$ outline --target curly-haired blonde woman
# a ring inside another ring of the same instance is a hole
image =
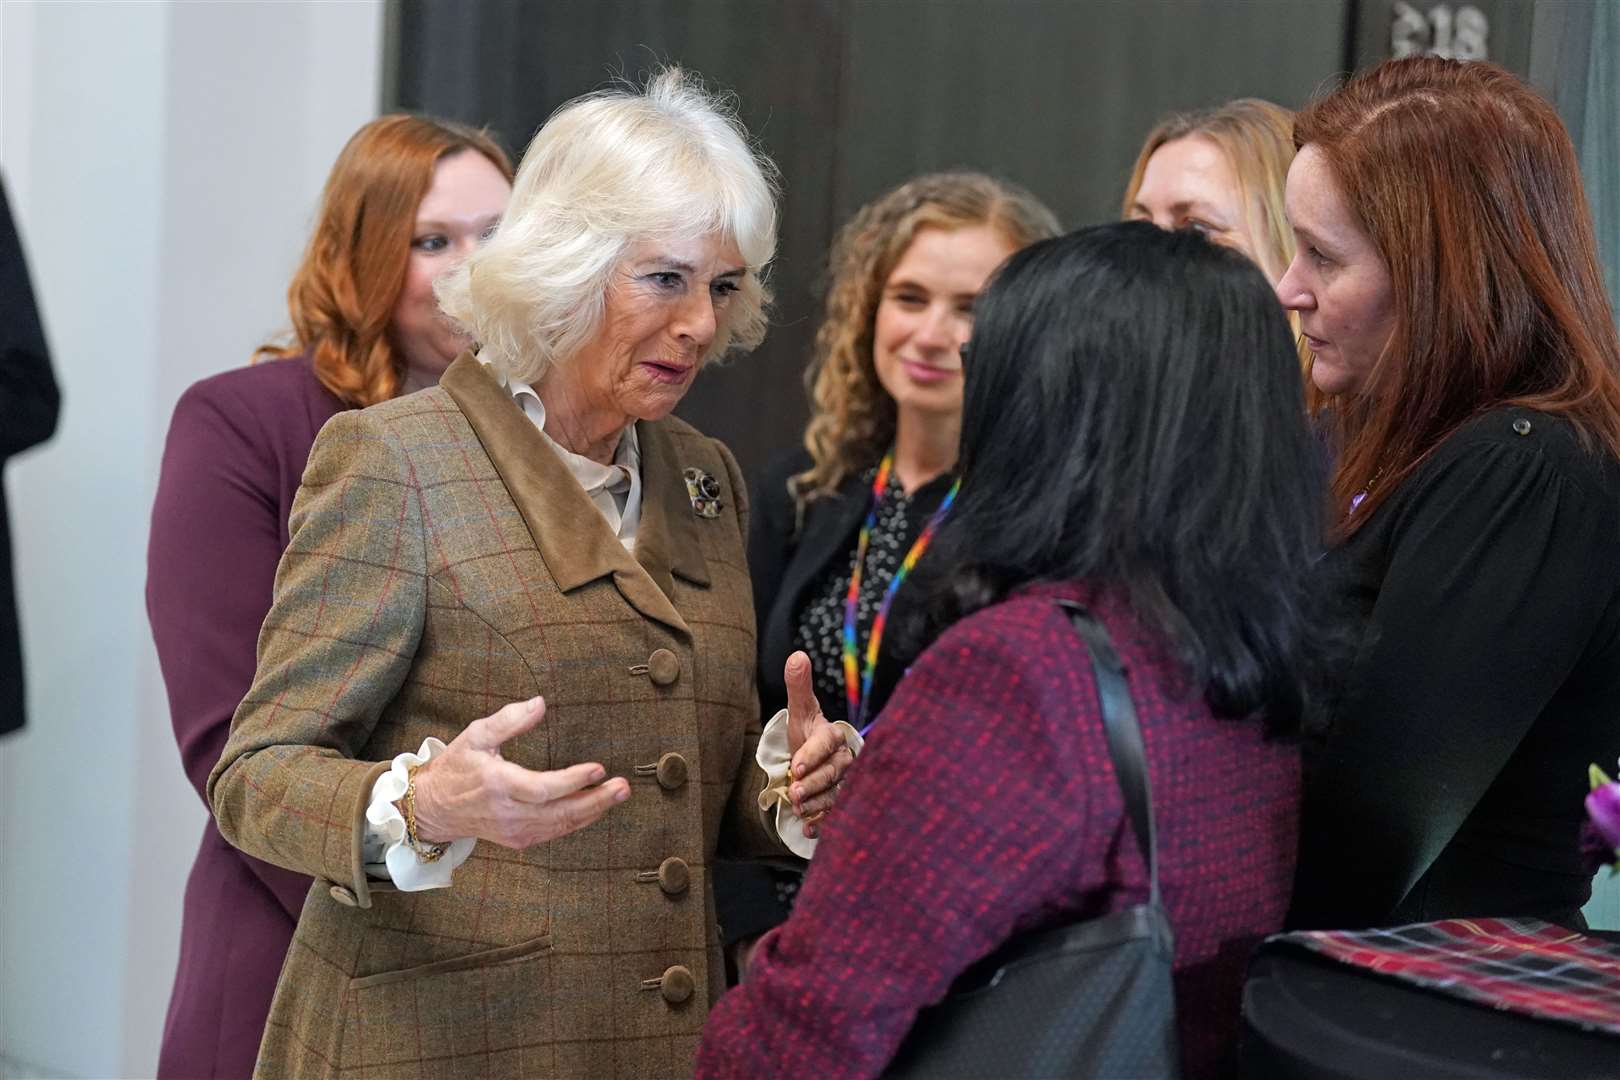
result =
[[[952,496],[962,407],[962,350],[971,329],[973,302],[993,270],[1014,251],[1062,231],[1052,212],[1026,190],[982,174],[952,171],[914,178],[863,207],[843,229],[832,250],[826,308],[807,378],[813,409],[802,447],[768,466],[756,486],[748,555],[758,624],[761,708],[767,718],[786,705],[784,666],[791,653],[803,649],[811,658],[815,692],[827,720],[865,728],[900,673],[885,669],[885,630],[915,597],[905,588],[906,568],[920,554]],[[798,874],[735,866],[720,881],[721,923],[732,943],[749,939],[781,921]]]

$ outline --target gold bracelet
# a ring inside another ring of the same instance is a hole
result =
[[[407,766],[407,790],[402,800],[407,830],[405,839],[408,847],[425,863],[432,863],[441,858],[450,847],[450,843],[425,843],[418,837],[415,810],[415,780],[417,771],[421,768],[422,762]]]

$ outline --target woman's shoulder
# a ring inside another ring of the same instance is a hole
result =
[[[411,428],[419,426],[425,429],[431,437],[442,437],[446,417],[460,414],[461,410],[452,394],[441,385],[435,385],[399,395],[354,411],[351,416],[359,425],[392,428],[403,437],[408,437]]]
[[[793,477],[809,469],[812,463],[810,456],[801,446],[776,451],[766,461],[765,466],[752,472],[749,479],[750,495],[760,523],[769,523],[772,532],[780,534],[783,542],[796,533],[802,524],[802,514],[795,504],[796,500],[791,484]]]
[[[1114,636],[1135,644],[1139,635],[1134,621],[1122,611],[1112,596],[1083,582],[1030,583],[950,624],[919,660],[949,667],[971,654],[983,654],[1010,668],[1036,668],[1054,662],[1067,667],[1080,653],[1052,645],[1072,639],[1078,647],[1079,641],[1067,614],[1070,606],[1095,612]]]
[[[1164,634],[1138,616],[1125,588],[1088,581],[1031,582],[950,626],[928,651],[943,647],[945,663],[972,651],[996,656],[996,662],[1039,679],[1049,677],[1066,679],[1077,668],[1090,680],[1091,658],[1069,614],[1076,609],[1092,614],[1105,628],[1115,651],[1133,675],[1133,685],[1151,683],[1167,696],[1201,702],[1203,698],[1188,686],[1186,669]]]
[[[813,461],[808,451],[802,445],[779,450],[772,454],[756,475],[757,484],[762,493],[780,494],[784,498],[789,497],[788,483],[792,478],[812,468]]]
[[[668,443],[682,469],[694,467],[715,475],[717,479],[726,479],[741,485],[741,470],[733,453],[723,440],[705,433],[684,420],[671,415],[651,423],[650,428]]]
[[[995,602],[982,607],[954,623],[941,635],[942,639],[982,636],[994,640],[1007,635],[1048,634],[1064,617],[1064,608],[1061,602],[1066,600],[1083,604],[1085,599],[1077,595],[1078,591],[1059,586],[1029,586],[1015,591]]]
[[[334,414],[345,410],[343,402],[332,394],[316,378],[307,357],[301,355],[239,367],[201,379],[190,386],[176,402],[170,428],[170,438],[202,440],[212,443],[238,443],[264,451],[283,444],[297,444],[306,453],[319,428]]]
[[[329,417],[347,407],[319,381],[306,354],[291,357],[268,360],[228,370],[197,381],[183,393],[175,409],[176,423],[199,411],[220,415],[237,426],[267,433],[288,429],[311,437]]]
[[[1485,410],[1455,430],[1405,479],[1365,525],[1339,547],[1346,564],[1381,580],[1395,551],[1409,546],[1435,561],[1436,573],[1453,566],[1462,551],[1528,549],[1554,536],[1567,543],[1580,536],[1611,551],[1620,549],[1620,462],[1565,417],[1515,405]],[[1497,538],[1480,548],[1487,536]]]
[[[794,478],[810,470],[815,464],[809,451],[801,446],[780,451],[768,460],[766,466],[755,475],[753,488],[759,502],[793,510],[793,519],[807,525],[830,514],[839,519],[849,510],[849,504],[856,502],[865,507],[870,497],[870,487],[878,461],[874,459],[864,467],[846,474],[832,492],[805,496],[800,507],[792,486]]]
[[[1503,405],[1482,412],[1449,435],[1419,471],[1437,477],[1454,470],[1460,464],[1468,463],[1491,472],[1494,482],[1506,488],[1521,483],[1527,474],[1542,472],[1571,482],[1602,498],[1620,501],[1620,461],[1593,439],[1586,438],[1576,423],[1566,417],[1521,406]]]
[[[317,379],[307,353],[293,356],[259,361],[200,379],[187,390],[182,400],[203,401],[228,409],[245,409],[261,414],[283,408],[290,404],[311,401],[329,402],[334,409],[342,408],[342,403]]]
[[[1124,666],[1142,724],[1208,723],[1210,715],[1201,695],[1191,690],[1181,669],[1158,640],[1134,617],[1122,592],[1079,582],[1029,584],[953,623],[921,653],[896,691],[889,707],[922,714],[930,729],[942,702],[961,712],[966,701],[996,718],[998,738],[1013,737],[1065,744],[1071,739],[1094,737],[1101,727],[1085,718],[1100,719],[1093,664],[1087,647],[1070,620],[1065,604],[1073,604],[1093,613],[1104,626]]]

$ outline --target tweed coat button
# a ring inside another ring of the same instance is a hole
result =
[[[1512,428],[1518,435],[1523,436],[1528,435],[1532,428],[1531,422],[1527,419],[1521,417],[1513,421]]]
[[[661,788],[672,791],[681,788],[688,780],[688,763],[680,753],[670,752],[661,755],[656,768],[656,779]]]
[[[343,905],[352,907],[357,906],[358,902],[356,896],[352,890],[341,885],[333,885],[329,891],[329,895],[335,900]]]
[[[659,866],[657,878],[660,889],[667,895],[674,896],[684,893],[689,888],[690,872],[688,864],[678,856],[665,859]]]
[[[661,648],[652,653],[647,662],[651,681],[657,686],[666,687],[675,683],[680,676],[680,664],[678,659],[670,650]]]
[[[664,1000],[672,1005],[683,1003],[691,997],[695,989],[695,981],[689,969],[685,966],[677,965],[667,968],[659,981],[659,989]]]

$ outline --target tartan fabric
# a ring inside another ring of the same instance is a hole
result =
[[[474,358],[459,358],[436,388],[332,419],[317,438],[291,519],[291,538],[259,644],[258,671],[208,789],[223,835],[250,854],[316,876],[278,984],[256,1074],[277,1077],[385,1077],[682,1075],[689,1072],[700,1029],[724,980],[707,871],[724,829],[740,849],[778,851],[754,800],[763,780],[751,758],[758,736],[751,595],[742,552],[747,512],[737,467],[724,447],[675,419],[640,425],[645,506],[634,559],[618,542],[560,460]],[[365,876],[359,857],[362,814],[374,778],[392,757],[433,735],[450,742],[467,722],[539,692],[548,700],[544,721],[503,748],[507,759],[541,770],[593,759],[632,781],[632,797],[591,828],[520,852],[480,842],[447,889],[403,894]],[[712,521],[694,515],[681,471],[690,465],[722,479],[724,512]],[[676,964],[689,968],[697,988],[677,1005],[643,985]],[[690,865],[690,888],[669,896],[647,875],[673,856]],[[670,751],[686,758],[688,781],[667,790],[647,770]],[[667,649],[679,663],[675,681],[660,686],[651,657]]]
[[[1620,1035],[1620,947],[1536,919],[1455,919],[1382,929],[1297,932],[1270,938],[1267,945],[1294,945],[1357,967],[1477,1003],[1570,1024],[1588,1030]]]

